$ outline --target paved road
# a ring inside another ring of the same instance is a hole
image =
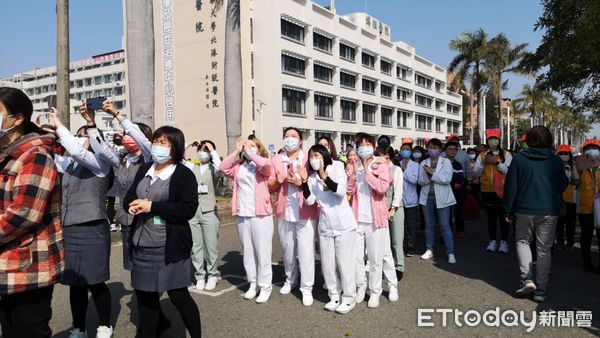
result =
[[[549,296],[546,303],[539,305],[529,300],[516,299],[511,296],[518,284],[518,267],[512,243],[510,255],[485,253],[486,235],[484,217],[467,225],[467,238],[457,240],[455,245],[458,263],[454,265],[447,264],[442,246],[435,249],[436,259],[422,262],[418,257],[407,258],[405,277],[399,285],[400,302],[392,303],[382,297],[380,308],[368,309],[365,301],[348,315],[339,315],[323,310],[328,295],[320,287],[324,281],[320,275],[316,279],[315,302],[309,309],[301,305],[301,296],[297,290],[292,295],[282,296],[278,292],[283,280],[283,269],[280,262],[280,249],[276,232],[273,240],[274,278],[274,292],[266,306],[242,299],[241,295],[245,289],[240,245],[234,225],[222,225],[220,237],[221,270],[224,277],[214,292],[192,293],[201,310],[203,331],[206,337],[281,337],[285,336],[316,337],[330,337],[353,336],[357,337],[436,336],[513,336],[526,334],[526,327],[487,327],[480,325],[476,327],[456,326],[450,316],[446,327],[442,326],[441,314],[434,318],[436,327],[417,327],[417,308],[450,308],[465,311],[473,309],[482,312],[498,307],[502,310],[525,311],[530,320],[532,311],[554,310],[560,311],[590,310],[594,312],[591,328],[571,327],[538,327],[531,333],[536,336],[600,336],[600,275],[585,273],[579,267],[579,248],[570,252],[556,251]],[[115,337],[134,337],[137,314],[128,273],[121,268],[122,254],[120,245],[113,246],[111,260],[111,278],[109,285],[113,299],[113,321],[115,328]],[[67,337],[71,322],[68,301],[68,289],[59,285],[54,293],[52,327],[57,337]],[[174,325],[163,337],[185,337],[185,330],[177,312],[165,295],[160,303]],[[97,324],[95,311],[90,301],[87,326],[92,334]],[[419,246],[423,246],[424,239],[420,235]]]

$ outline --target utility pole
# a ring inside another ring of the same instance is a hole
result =
[[[56,48],[57,56],[56,60],[57,74],[57,108],[59,112],[61,121],[69,130],[70,126],[70,92],[69,46],[69,0],[57,0],[56,4],[57,32]]]

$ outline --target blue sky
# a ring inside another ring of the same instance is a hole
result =
[[[370,14],[391,26],[394,40],[402,40],[410,43],[416,48],[418,54],[444,67],[449,63],[455,53],[448,49],[448,42],[462,31],[473,30],[482,27],[491,35],[503,32],[515,43],[527,42],[533,48],[537,47],[541,38],[541,32],[533,32],[533,25],[542,12],[542,6],[535,0],[457,0],[451,1],[443,0],[368,0],[367,5]],[[0,79],[19,72],[55,64],[55,45],[56,37],[54,0],[21,0],[4,2],[0,14],[0,31],[5,32],[13,32],[13,34],[3,34],[3,50],[0,54]],[[104,0],[100,1],[78,0],[70,2],[70,16],[71,60],[81,59],[104,52],[120,49],[123,32],[122,23],[122,0]],[[336,0],[336,7],[339,14],[361,11],[365,11],[365,0]],[[532,80],[513,76],[509,79],[509,90],[503,95],[515,98],[524,83]],[[329,0],[316,0],[321,4],[329,4]]]

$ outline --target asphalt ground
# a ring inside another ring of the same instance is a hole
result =
[[[520,336],[525,335],[567,337],[600,336],[600,274],[584,272],[580,267],[580,252],[577,245],[573,251],[555,251],[547,301],[539,304],[527,299],[517,299],[512,296],[519,284],[519,271],[513,241],[510,242],[510,254],[488,253],[484,250],[488,240],[484,214],[480,219],[467,222],[465,239],[455,239],[456,265],[448,265],[443,246],[436,240],[435,258],[426,262],[417,256],[406,258],[404,279],[399,283],[400,300],[395,303],[388,302],[386,290],[377,309],[368,309],[365,301],[345,316],[325,311],[323,307],[328,300],[326,291],[321,288],[323,281],[317,256],[317,275],[313,294],[316,302],[310,307],[304,307],[301,302],[301,294],[297,289],[285,296],[278,294],[284,278],[277,230],[273,238],[273,254],[274,290],[268,304],[260,305],[243,299],[242,295],[247,287],[244,277],[241,248],[235,225],[230,222],[221,226],[219,243],[221,279],[215,291],[191,292],[200,309],[204,337],[338,337],[459,336]],[[122,269],[122,246],[115,242],[111,255],[111,278],[108,282],[113,301],[112,320],[115,337],[134,337],[137,319],[136,303],[130,284],[130,273]],[[455,325],[454,314],[449,314],[444,327],[441,313],[432,314],[433,327],[418,327],[418,309],[456,309],[462,311],[477,310],[480,314],[497,308],[502,311],[524,311],[526,321],[532,320],[532,311],[537,311],[537,326],[528,334],[526,326],[487,326],[481,323],[475,327],[467,326],[463,317],[459,317],[462,326]],[[60,285],[55,288],[51,326],[56,337],[67,337],[71,326],[67,287]],[[185,329],[176,309],[164,294],[161,300],[161,307],[174,325],[162,337],[186,337]],[[570,315],[559,311],[592,311],[591,327],[578,327],[583,321],[559,319]],[[91,298],[87,318],[88,335],[93,338],[98,321]],[[542,326],[542,311],[554,311],[554,325],[550,327]],[[424,252],[424,236],[419,234],[417,252]],[[598,262],[597,249],[592,260]]]

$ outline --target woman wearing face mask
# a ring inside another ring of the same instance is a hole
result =
[[[10,338],[33,337],[49,337],[53,334],[49,323],[52,316],[52,298],[54,287],[62,278],[64,267],[64,252],[63,229],[60,218],[60,190],[58,173],[52,157],[52,147],[55,142],[54,136],[41,130],[31,122],[33,111],[33,104],[24,92],[10,87],[0,87],[0,164],[1,172],[0,189],[2,193],[0,203],[0,259],[2,267],[0,274],[0,324],[3,337]]]
[[[435,239],[434,224],[439,224],[446,248],[449,263],[453,264],[457,262],[454,254],[454,245],[450,223],[450,214],[451,206],[455,205],[456,201],[452,191],[451,184],[453,173],[453,168],[451,162],[447,159],[439,156],[443,145],[437,137],[429,140],[427,145],[429,158],[425,159],[420,165],[419,182],[421,189],[419,201],[422,207],[425,218],[426,236],[426,252],[420,257],[425,260],[433,258],[433,248]]]
[[[97,337],[112,337],[112,328],[110,324],[111,304],[111,294],[105,282],[109,279],[109,266],[111,238],[105,201],[113,176],[111,163],[105,160],[97,153],[90,151],[90,138],[98,139],[102,137],[94,122],[94,113],[83,109],[80,114],[87,122],[86,126],[80,128],[75,138],[61,121],[55,108],[49,113],[57,128],[56,132],[61,143],[71,156],[61,164],[65,165],[62,169],[62,198],[61,209],[65,246],[65,273],[61,283],[69,286],[69,296],[73,327],[70,337],[86,337],[86,316],[88,305],[88,291],[91,292],[99,319]]]
[[[476,198],[477,202],[480,202],[481,198],[480,197],[480,178],[476,175],[472,175],[471,179],[468,181],[467,190],[471,194]],[[477,164],[477,149],[475,147],[467,149],[467,154],[469,159],[469,163],[471,167],[471,172],[475,173],[475,168]]]
[[[485,132],[489,151],[480,153],[477,159],[475,169],[475,176],[480,178],[482,202],[487,211],[488,221],[488,229],[490,240],[486,249],[489,252],[493,252],[508,253],[509,248],[507,242],[509,230],[509,226],[504,217],[503,202],[494,191],[494,179],[497,172],[506,174],[512,160],[512,155],[507,151],[500,148],[500,133],[499,129],[489,129]],[[500,225],[501,238],[499,246],[497,244],[497,228],[499,223]]]
[[[353,217],[352,210],[346,199],[346,182],[347,178],[343,167],[334,165],[327,149],[322,145],[313,145],[309,151],[310,163],[310,169],[301,168],[300,173],[303,184],[303,196],[309,205],[318,204],[319,216],[319,225],[318,229],[321,252],[321,265],[330,300],[325,306],[326,310],[344,314],[349,312],[356,306],[355,295],[356,291],[355,274],[355,233],[357,224]]]
[[[232,213],[237,217],[237,228],[243,251],[243,263],[247,278],[250,285],[243,298],[250,300],[254,298],[260,290],[256,303],[267,303],[272,291],[272,251],[273,221],[272,214],[273,210],[267,181],[275,176],[271,162],[268,158],[268,152],[259,140],[252,135],[246,140],[238,138],[236,150],[222,161],[219,168],[224,175],[233,179]]]
[[[347,189],[351,197],[351,205],[355,216],[358,222],[356,255],[357,263],[357,303],[361,303],[364,299],[366,288],[364,261],[364,252],[365,242],[370,266],[368,283],[370,292],[368,307],[375,308],[379,306],[379,299],[382,292],[382,282],[383,260],[385,248],[391,246],[388,225],[388,215],[386,193],[392,179],[387,162],[382,158],[374,158],[374,149],[375,141],[373,137],[365,133],[358,133],[355,139],[360,160],[352,163]],[[393,279],[390,284],[398,284]]]
[[[217,269],[218,257],[218,240],[220,223],[216,213],[216,200],[215,193],[218,179],[220,174],[219,167],[221,161],[215,145],[212,141],[208,140],[198,142],[197,150],[199,165],[194,165],[192,169],[198,183],[198,194],[199,206],[194,217],[189,221],[192,229],[193,244],[192,251],[192,259],[195,269],[196,289],[201,290],[214,290],[218,281],[219,273]],[[205,278],[208,273],[208,279]]]
[[[590,167],[585,169],[579,169],[576,164],[573,165],[571,179],[573,184],[577,186],[578,209],[577,209],[581,231],[580,237],[581,247],[581,253],[583,264],[583,270],[591,272],[600,271],[600,264],[595,268],[591,260],[591,247],[593,235],[595,230],[598,241],[600,244],[600,229],[595,229],[594,214],[594,200],[600,192],[600,174],[597,172],[600,167],[600,141],[593,139],[588,139],[582,144],[583,153],[591,163]]]
[[[179,313],[191,337],[201,337],[201,324],[199,311],[187,288],[192,277],[191,262],[192,237],[189,222],[198,207],[197,183],[193,173],[182,163],[184,152],[184,136],[180,129],[169,126],[163,126],[155,131],[152,137],[151,155],[153,162],[143,164],[139,169],[131,186],[123,202],[123,206],[134,217],[131,229],[132,253],[131,283],[136,295],[138,306],[138,332],[141,337],[157,337],[168,328],[168,321],[163,317],[160,305],[160,293],[166,292]]]
[[[130,240],[131,226],[133,219],[133,215],[129,214],[122,204],[126,194],[132,184],[137,172],[142,164],[153,161],[150,154],[151,146],[152,129],[148,126],[142,123],[133,123],[124,119],[108,99],[103,104],[103,110],[119,120],[124,130],[124,135],[121,142],[125,153],[124,155],[119,153],[115,148],[111,147],[101,138],[91,138],[90,143],[92,150],[106,161],[112,163],[114,171],[116,171],[114,185],[116,197],[115,210],[115,222],[121,225],[122,246],[123,256],[123,265],[125,270],[131,270],[130,251]],[[80,109],[83,114],[87,114],[86,104],[83,104]],[[143,153],[142,149],[146,149]]]
[[[574,238],[577,212],[576,208],[575,187],[571,182],[562,194],[563,211],[557,222],[556,237],[557,249],[572,250],[574,245]],[[557,147],[557,153],[563,164],[566,176],[570,179],[572,175],[572,168],[574,163],[570,145],[564,144]]]
[[[444,146],[446,157],[451,162],[453,169],[453,175],[451,183],[452,191],[456,200],[456,205],[451,209],[455,220],[454,228],[458,238],[464,238],[464,230],[465,222],[462,216],[462,212],[464,207],[465,195],[465,185],[466,173],[461,163],[457,158],[459,143],[452,141],[448,141]]]
[[[405,218],[404,221],[404,228],[405,232],[404,239],[404,254],[408,257],[413,257],[417,230],[420,220],[418,196],[418,184],[419,164],[411,159],[412,155],[412,139],[403,139],[400,153],[401,159],[400,166],[403,171],[403,186],[402,201]]]
[[[417,163],[419,163],[425,158],[426,152],[424,148],[420,146],[415,146],[412,150],[412,160]]]
[[[302,150],[302,134],[300,129],[289,127],[284,130],[283,137],[283,148],[285,152],[275,156],[272,160],[272,165],[276,175],[269,180],[269,191],[277,193],[276,213],[278,220],[278,229],[282,251],[286,280],[280,291],[281,294],[288,294],[299,284],[302,295],[303,306],[311,306],[313,302],[312,291],[314,283],[314,270],[315,266],[314,251],[314,233],[316,225],[317,213],[316,207],[306,204],[302,195],[301,186],[300,169],[307,166],[308,158]]]

